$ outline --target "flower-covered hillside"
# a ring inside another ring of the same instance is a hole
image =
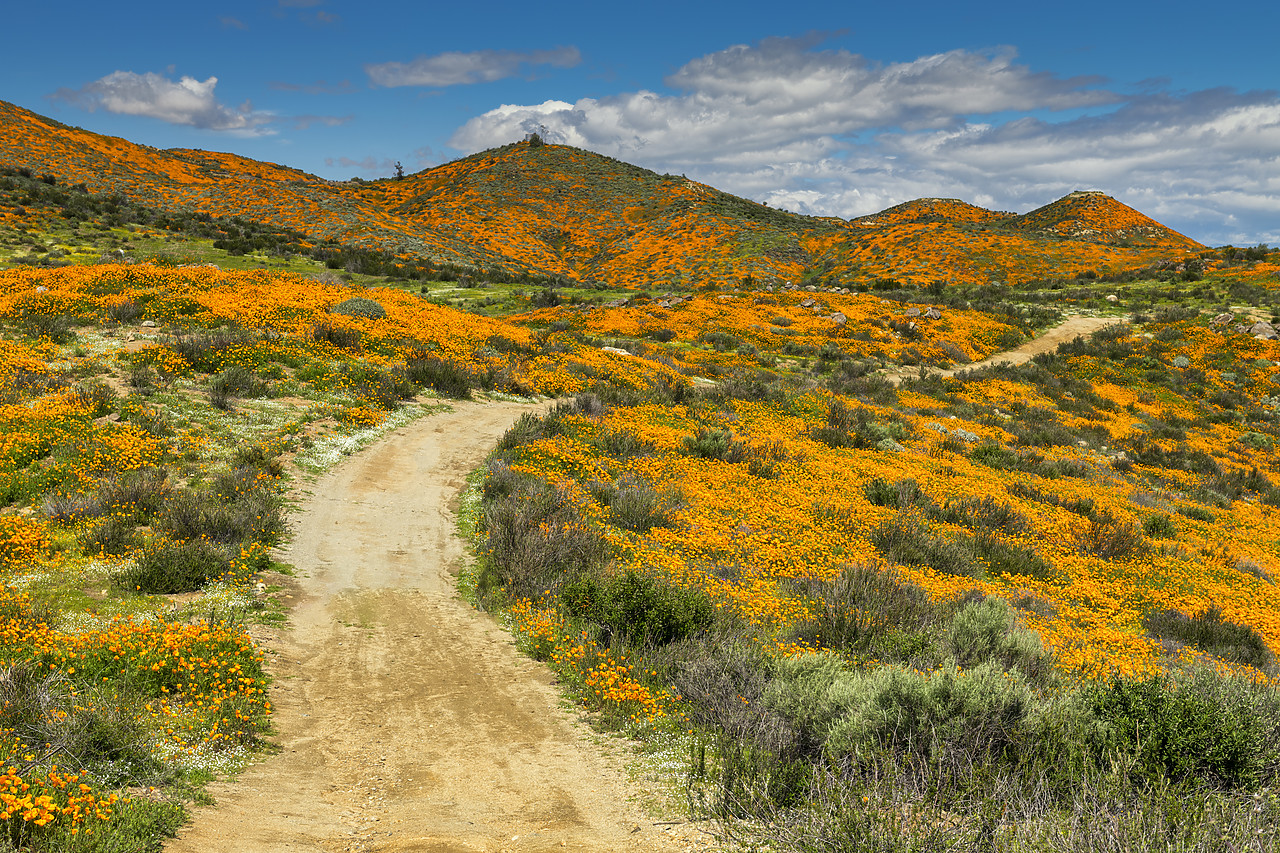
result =
[[[584,306],[560,305],[511,317],[512,321],[540,328],[560,324],[601,338],[643,340],[650,347],[666,343],[664,353],[696,370],[712,363],[724,368],[757,365],[788,357],[815,357],[828,361],[850,358],[876,359],[909,364],[963,364],[978,360],[1020,342],[1027,328],[1015,317],[969,310],[906,304],[869,294],[825,293],[786,290],[775,292],[741,292],[632,299],[624,305]]]
[[[489,606],[505,609],[527,649],[550,663],[585,703],[633,730],[678,726],[695,737],[689,790],[734,833],[766,836],[781,849],[948,849],[1093,850],[1121,831],[1143,850],[1157,815],[1168,815],[1191,849],[1212,849],[1226,826],[1247,850],[1271,850],[1280,834],[1280,814],[1266,796],[1280,775],[1280,704],[1275,689],[1280,651],[1280,344],[1184,308],[1098,332],[1026,364],[908,380],[897,388],[848,372],[827,390],[722,383],[676,405],[609,405],[587,394],[541,418],[528,416],[506,435],[487,473],[476,591]]]
[[[879,278],[910,283],[1028,281],[1071,270],[1114,270],[1178,258],[1201,247],[1114,201],[1091,194],[1075,195],[1022,218],[991,212],[954,200],[923,199],[854,221],[801,216],[735,197],[679,176],[658,174],[580,149],[523,142],[483,152],[399,180],[332,182],[272,164],[250,162],[234,155],[185,150],[157,151],[63,125],[0,102],[0,165],[23,168],[101,193],[116,193],[161,209],[246,218],[271,226],[408,258],[630,287],[680,289],[703,285],[735,285],[745,281],[822,283],[864,287]]]

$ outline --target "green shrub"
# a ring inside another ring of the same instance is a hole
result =
[[[1203,507],[1195,505],[1188,505],[1177,508],[1178,513],[1190,519],[1207,522],[1211,522],[1215,519],[1213,513]]]
[[[259,338],[243,331],[217,331],[206,333],[181,334],[169,341],[169,347],[186,361],[192,368],[204,372],[214,372],[222,366],[225,354],[233,350],[255,343]]]
[[[1099,512],[1090,518],[1076,530],[1075,534],[1077,547],[1082,551],[1103,558],[1112,559],[1129,557],[1142,551],[1145,545],[1141,528],[1132,523],[1123,521],[1106,512]]]
[[[104,382],[97,379],[91,379],[77,384],[73,389],[77,403],[80,407],[88,410],[91,417],[96,418],[104,416],[113,412],[117,403],[119,396],[115,390]]]
[[[1201,613],[1191,616],[1172,609],[1153,611],[1144,618],[1144,626],[1151,635],[1159,639],[1171,640],[1196,648],[1225,660],[1264,669],[1268,668],[1275,662],[1263,638],[1253,627],[1228,621],[1216,605],[1212,605]]]
[[[1053,580],[1059,576],[1059,572],[1049,563],[1029,548],[1003,541],[990,531],[983,531],[976,536],[973,543],[975,551],[987,564],[991,575],[997,577],[1003,574],[1018,575],[1044,580]]]
[[[933,518],[969,527],[977,531],[997,531],[1007,534],[1015,534],[1025,532],[1031,528],[1026,517],[1009,506],[988,496],[948,499],[942,508],[933,513]]]
[[[86,531],[80,538],[81,545],[85,553],[121,556],[131,551],[137,544],[136,524],[132,518],[112,515],[106,518],[98,524]]]
[[[227,392],[235,396],[248,397],[261,397],[266,395],[268,391],[268,383],[258,377],[248,368],[238,365],[229,365],[213,377],[211,383],[215,381],[221,382]]]
[[[742,461],[746,453],[746,446],[735,439],[732,430],[725,428],[713,428],[701,427],[694,436],[685,436],[682,446],[682,452],[686,455],[735,463]]]
[[[99,695],[93,687],[79,687],[59,673],[42,673],[37,664],[19,664],[0,667],[0,705],[3,709],[6,732],[21,743],[38,745],[49,754],[69,757],[101,783],[112,786],[147,784],[161,782],[171,774],[151,753],[152,737],[140,724],[136,708],[116,697]]]
[[[407,370],[379,368],[366,364],[348,366],[344,369],[351,394],[359,399],[371,402],[386,410],[394,410],[402,400],[412,399],[418,391],[418,383],[409,379]]]
[[[71,330],[72,326],[72,318],[66,314],[52,313],[35,310],[20,315],[20,326],[25,334],[31,337],[43,337],[56,344],[64,344],[74,339],[74,334]]]
[[[960,763],[1007,758],[1019,739],[1020,727],[1034,704],[1033,693],[1019,674],[1006,672],[996,663],[986,663],[967,671],[948,666],[930,674],[895,666],[884,666],[846,681],[839,689],[839,700],[850,709],[828,731],[824,752],[838,762],[860,763],[887,753],[917,760],[938,761],[952,754]]]
[[[513,426],[504,434],[497,447],[502,451],[514,449],[541,439],[554,437],[564,433],[564,424],[558,412],[554,410],[543,417],[531,412],[524,412]]]
[[[610,510],[609,515],[610,522],[625,529],[640,533],[646,533],[655,527],[665,527],[671,524],[671,500],[646,483],[627,483],[620,487],[609,503]]]
[[[1148,517],[1144,522],[1143,527],[1144,534],[1151,537],[1167,538],[1176,535],[1176,528],[1170,516],[1166,512]]]
[[[360,297],[351,297],[335,305],[330,309],[331,313],[352,317],[362,317],[375,320],[384,318],[386,314],[385,308],[379,303],[371,299]]]
[[[150,545],[138,553],[133,564],[125,567],[112,580],[120,589],[140,591],[147,594],[172,594],[196,591],[210,581],[222,576],[229,568],[229,561],[222,549],[207,541],[195,540],[182,542],[164,541]]]
[[[791,632],[792,638],[823,648],[886,660],[906,660],[924,652],[929,642],[924,630],[937,616],[928,595],[922,588],[904,580],[895,570],[883,571],[859,564],[843,567],[835,579],[829,582],[814,582],[801,589],[811,600],[812,617],[799,623]]]
[[[901,564],[926,566],[943,573],[973,577],[979,577],[983,571],[975,561],[976,554],[969,539],[944,538],[931,533],[924,518],[914,513],[901,515],[875,528],[870,535],[870,541],[887,559]]]
[[[1148,778],[1166,777],[1177,781],[1197,777],[1230,787],[1248,787],[1260,781],[1266,759],[1274,753],[1275,745],[1264,742],[1267,735],[1260,713],[1245,689],[1225,683],[1224,678],[1204,673],[1191,683],[1177,684],[1159,676],[1144,680],[1116,679],[1094,688],[1090,697],[1094,715],[1107,724],[1107,737],[1096,742],[1102,760],[1110,750],[1133,756],[1133,773]]]
[[[904,509],[921,502],[923,495],[916,481],[912,479],[904,479],[891,483],[879,477],[875,477],[865,483],[863,489],[864,494],[871,503],[878,506]]]
[[[156,526],[178,540],[194,540],[203,539],[226,545],[238,545],[256,542],[274,545],[285,531],[283,504],[270,482],[262,478],[262,472],[255,467],[244,466],[215,479],[211,490],[198,492],[188,491],[176,494],[166,502],[156,521]]]
[[[453,362],[434,357],[425,357],[411,360],[406,364],[405,375],[408,381],[420,386],[429,387],[446,397],[454,399],[471,399],[472,390],[477,386],[478,380],[469,370]]]
[[[593,439],[593,443],[604,453],[613,458],[621,460],[633,457],[650,455],[656,450],[652,443],[642,439],[633,432],[625,429],[607,431]]]
[[[493,594],[502,586],[513,596],[538,598],[548,592],[556,592],[569,577],[600,574],[612,557],[611,547],[603,535],[590,527],[582,510],[564,490],[536,486],[520,490],[507,497],[486,503],[483,515],[485,570],[476,586],[483,597]]]
[[[340,349],[353,350],[359,350],[362,334],[359,329],[323,321],[315,326],[312,333],[312,339],[318,343],[327,343]]]
[[[946,639],[952,655],[961,666],[968,668],[991,662],[1006,670],[1017,669],[1027,677],[1037,678],[1047,671],[1047,655],[1038,637],[1032,632],[1018,625],[1012,610],[1003,599],[992,597],[966,603],[953,617],[947,629]]]
[[[629,646],[642,649],[660,646],[684,639],[695,632],[709,627],[715,619],[715,608],[705,593],[699,590],[677,588],[629,569],[622,575],[602,580],[587,574],[580,574],[565,583],[559,592],[566,610],[575,617],[597,624],[607,629],[606,646],[614,636],[624,638]]]
[[[721,759],[729,758],[722,776],[721,805],[728,805],[733,794],[754,779],[763,777],[772,785],[771,769],[801,757],[802,747],[794,727],[786,718],[763,701],[771,665],[761,645],[752,638],[738,633],[726,635],[716,632],[706,636],[698,633],[663,650],[674,659],[670,667],[670,682],[687,703],[689,717],[697,725],[724,733],[718,744],[733,751],[721,751]]]

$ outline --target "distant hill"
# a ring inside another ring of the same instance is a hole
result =
[[[920,199],[853,220],[796,215],[734,196],[680,176],[663,175],[587,151],[564,146],[518,143],[486,151],[398,180],[332,182],[298,170],[228,154],[180,149],[163,151],[74,128],[0,101],[0,165],[23,167],[99,193],[117,193],[168,210],[192,210],[215,216],[235,216],[332,240],[438,262],[645,288],[684,287],[742,281],[799,281],[856,286],[881,278],[908,283],[1018,281],[1137,267],[1195,252],[1204,247],[1100,192],[1077,192],[1025,215],[988,211],[956,199]]]

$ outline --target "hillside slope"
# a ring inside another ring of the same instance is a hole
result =
[[[1101,193],[1075,193],[1023,216],[986,210],[955,199],[921,199],[853,220],[799,216],[739,198],[682,177],[659,174],[586,151],[563,146],[517,143],[476,154],[399,180],[331,182],[297,170],[227,154],[188,150],[162,151],[71,127],[0,101],[0,165],[25,168],[95,192],[117,193],[169,210],[192,210],[215,216],[238,216],[332,240],[434,261],[638,287],[684,287],[752,280],[864,287],[877,278],[909,283],[1019,281],[1141,266],[1199,251],[1203,246]]]

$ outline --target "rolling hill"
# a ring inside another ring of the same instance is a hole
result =
[[[921,199],[853,220],[801,216],[742,199],[681,176],[659,174],[578,148],[522,142],[488,150],[397,180],[333,182],[287,167],[226,154],[183,149],[159,150],[77,129],[0,101],[0,166],[22,168],[95,193],[116,194],[169,211],[236,217],[408,258],[639,288],[684,288],[749,280],[851,286],[889,279],[911,284],[1017,282],[1143,266],[1197,252],[1204,247],[1101,192],[1076,192],[1025,215],[990,211],[953,199]]]

